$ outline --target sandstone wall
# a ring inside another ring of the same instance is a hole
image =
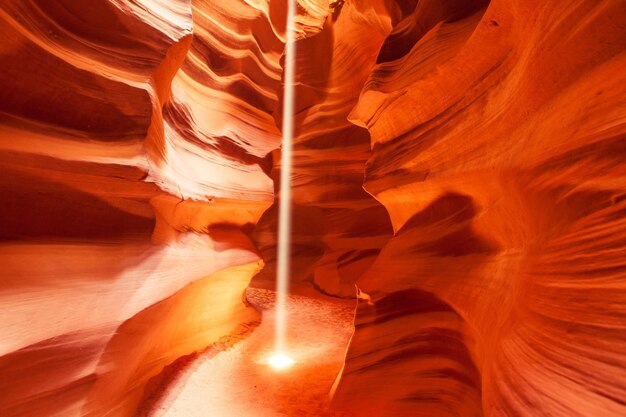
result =
[[[0,8],[0,161],[1,167],[0,242],[0,416],[132,415],[145,394],[144,387],[166,365],[258,320],[258,313],[244,304],[242,293],[263,262],[246,234],[274,199],[265,155],[280,144],[279,134],[272,117],[280,84],[282,42],[272,26],[267,3],[192,1],[15,1],[3,2]]]
[[[377,62],[349,119],[370,131],[373,152],[366,165],[365,188],[387,208],[395,232],[370,269],[357,281],[362,297],[357,311],[355,332],[335,400],[368,415],[395,416],[623,416],[626,389],[624,321],[625,307],[626,166],[625,37],[626,10],[622,1],[515,2],[493,0],[489,2],[420,1],[414,11],[396,25],[382,47]]]

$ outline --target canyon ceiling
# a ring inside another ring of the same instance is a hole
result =
[[[292,291],[310,296],[357,299],[354,333],[333,393],[333,404],[360,416],[478,417],[515,416],[609,417],[626,415],[626,8],[624,0],[298,0],[295,133],[293,177]],[[0,416],[135,416],[168,364],[223,339],[247,333],[261,317],[241,296],[247,286],[274,288],[281,109],[286,0],[3,0],[0,6],[0,392]]]

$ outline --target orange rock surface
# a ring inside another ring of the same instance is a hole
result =
[[[279,145],[279,134],[271,116],[280,82],[282,43],[274,34],[262,5],[177,1],[5,1],[0,7],[0,162],[1,166],[0,245],[0,416],[134,415],[148,382],[177,358],[202,349],[260,317],[242,301],[242,293],[263,263],[245,232],[273,201],[272,180],[264,173],[264,154]]]
[[[334,407],[356,416],[559,416],[621,416],[626,414],[626,75],[626,6],[622,0],[521,1],[513,0],[298,0],[292,251],[292,290],[305,294],[358,299],[354,331],[341,372],[331,392]],[[252,278],[254,286],[273,288],[277,215],[273,205],[278,189],[286,0],[6,0],[0,4],[0,332],[0,416],[132,416],[166,365],[256,323],[260,316],[241,297]]]
[[[313,288],[325,294],[347,298],[355,297],[355,281],[373,261],[384,243],[392,234],[386,210],[362,189],[365,162],[369,155],[369,136],[366,130],[349,122],[347,117],[357,102],[359,94],[374,65],[377,52],[390,28],[384,21],[367,23],[368,18],[377,16],[371,5],[354,2],[336,6],[333,13],[326,16],[321,32],[296,43],[296,108],[292,189],[292,286],[295,291]],[[274,206],[264,214],[255,231],[254,237],[267,266],[253,281],[254,285],[274,287],[278,206]],[[278,195],[280,167],[280,157],[275,157],[276,165],[272,173]],[[355,39],[368,39],[368,42],[355,42]]]
[[[488,2],[422,1],[394,27],[349,119],[370,131],[373,151],[366,168],[365,187],[388,210],[395,232],[371,268],[357,282],[363,297],[356,314],[356,329],[334,400],[371,416],[618,416],[626,413],[626,340],[624,336],[626,260],[626,100],[626,35],[626,9],[622,1],[528,2],[495,1]]]

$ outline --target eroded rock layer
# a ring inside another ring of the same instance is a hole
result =
[[[373,151],[366,168],[365,187],[388,210],[395,232],[372,266],[357,282],[363,296],[356,315],[356,329],[334,400],[364,414],[386,416],[558,416],[623,415],[626,411],[626,340],[624,336],[626,253],[626,113],[625,108],[626,10],[622,1],[519,2],[494,0],[490,2],[422,1],[391,31],[350,119],[370,131]]]
[[[258,320],[258,314],[242,302],[242,293],[260,267],[262,261],[245,233],[273,201],[272,181],[266,174],[265,154],[279,145],[279,135],[272,118],[280,82],[282,42],[270,23],[267,3],[182,1],[5,1],[0,8],[0,163],[2,167],[0,218],[0,301],[3,312],[0,316],[0,416],[133,415],[148,383],[166,365]]]
[[[300,0],[298,6],[296,139],[293,183],[292,288],[343,297],[359,296],[354,334],[333,393],[334,405],[363,416],[620,416],[626,414],[625,306],[626,212],[626,9],[622,0],[519,1],[515,0]],[[259,316],[242,301],[243,290],[265,260],[267,266],[256,278],[255,285],[273,287],[277,218],[272,204],[279,177],[280,117],[286,0],[100,0],[5,0],[0,7],[0,265],[0,416],[132,415],[165,366],[257,321]]]
[[[329,295],[350,298],[355,296],[355,281],[374,260],[384,242],[391,236],[391,230],[387,214],[382,206],[362,189],[364,165],[369,155],[369,136],[366,130],[349,122],[347,116],[355,105],[362,87],[375,63],[378,50],[391,27],[387,9],[381,4],[370,4],[366,2],[332,3],[320,31],[296,42],[296,98],[292,190],[291,271],[292,291],[303,291],[307,286]],[[267,265],[254,281],[254,285],[274,287],[276,251],[277,204],[263,215],[254,233],[255,240]],[[280,157],[276,156],[272,174],[279,200]],[[358,43],[357,39],[368,39]]]

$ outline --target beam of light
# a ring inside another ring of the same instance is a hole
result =
[[[288,0],[286,30],[284,92],[282,114],[282,140],[280,186],[279,217],[278,240],[276,300],[275,313],[275,351],[278,356],[284,353],[286,348],[286,338],[287,316],[286,306],[288,289],[290,258],[291,206],[291,185],[294,114],[295,64],[295,32],[296,0]]]

